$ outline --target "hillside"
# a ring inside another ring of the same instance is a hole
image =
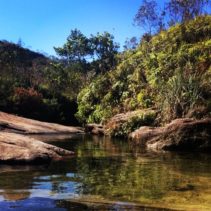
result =
[[[2,41],[1,39],[0,44],[0,61],[2,65],[3,59],[12,59],[13,61],[16,65],[21,64],[32,65],[33,60],[38,59],[43,59],[47,60],[47,58],[42,54],[32,51],[17,44],[6,41]]]
[[[74,115],[78,106],[73,98],[69,98],[64,95],[65,90],[61,87],[69,88],[61,78],[64,77],[66,81],[69,83],[66,73],[59,67],[63,65],[57,65],[58,61],[49,58],[39,53],[35,52],[16,44],[6,41],[0,41],[0,111],[17,114],[22,116],[39,120],[75,125],[78,123]]]
[[[180,25],[176,25],[152,37],[148,36],[143,37],[141,42],[137,49],[125,52],[118,56],[118,64],[116,69],[105,74],[97,77],[94,81],[81,91],[78,97],[79,110],[76,116],[83,122],[105,122],[115,114],[144,109],[151,109],[156,110],[158,114],[155,118],[154,124],[159,124],[170,121],[177,118],[190,117],[199,119],[210,115],[211,109],[211,16],[202,16]]]

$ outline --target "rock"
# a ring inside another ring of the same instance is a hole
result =
[[[64,133],[71,134],[80,134],[84,133],[83,129],[78,127],[73,127],[60,125],[58,124],[42,122],[41,121],[33,120],[2,112],[0,112],[0,130],[5,131],[9,131],[21,134],[60,134]]]
[[[74,153],[70,151],[65,150],[55,146],[44,143],[33,138],[31,138],[25,135],[18,134],[6,132],[0,132],[0,163],[18,164],[27,163],[43,164],[44,163],[49,162],[52,160],[59,160],[63,158],[63,157],[72,156]]]
[[[103,125],[99,124],[87,124],[85,127],[85,132],[88,133],[95,135],[104,135],[105,134]]]
[[[138,110],[125,113],[118,114],[113,117],[109,120],[105,126],[106,134],[113,136],[127,137],[129,133],[133,131],[141,126],[148,126],[153,125],[155,119],[157,114],[157,112],[153,110],[149,109],[144,109],[146,110]]]
[[[156,127],[151,127],[145,126],[141,127],[130,134],[129,133],[129,138],[133,140],[134,143],[145,147],[149,140],[150,141],[154,141],[154,142],[158,141],[161,135],[163,134],[164,128],[160,127],[154,128]]]
[[[201,120],[197,120],[191,119],[185,118],[187,119],[177,119],[168,124],[164,127],[141,127],[129,135],[130,139],[132,139],[134,143],[142,146],[146,146],[148,149],[157,150],[181,151],[211,151],[211,118]]]

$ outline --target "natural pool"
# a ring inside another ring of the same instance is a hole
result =
[[[211,155],[206,154],[168,153],[154,153],[136,149],[124,140],[116,140],[103,137],[87,136],[78,136],[69,138],[49,136],[48,138],[56,145],[77,152],[76,156],[61,162],[54,162],[47,166],[0,166],[0,210],[104,210],[139,210],[150,211],[174,209],[177,210],[195,210],[200,211],[207,210],[211,210]]]

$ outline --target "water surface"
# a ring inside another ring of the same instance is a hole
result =
[[[68,137],[45,137],[51,140],[53,144],[76,152],[76,156],[60,162],[54,162],[47,166],[0,166],[0,210],[97,210],[140,210],[151,211],[172,209],[179,210],[211,210],[211,156],[207,154],[167,153],[153,153],[138,149],[134,149],[130,144],[123,140],[113,140],[103,137],[80,136],[67,138]]]

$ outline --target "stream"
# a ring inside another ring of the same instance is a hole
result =
[[[37,137],[41,139],[47,139],[52,144],[76,152],[76,156],[67,159],[63,161],[52,162],[50,165],[30,166],[14,166],[0,165],[0,209],[5,211],[10,210],[57,210],[61,211],[70,210],[134,210],[154,211],[177,210],[195,210],[200,211],[207,210],[211,210],[211,155],[207,154],[190,153],[169,153],[165,152],[159,153],[146,151],[142,149],[134,148],[131,144],[124,140],[105,137],[87,136],[73,136],[69,137],[65,136],[51,136]]]

